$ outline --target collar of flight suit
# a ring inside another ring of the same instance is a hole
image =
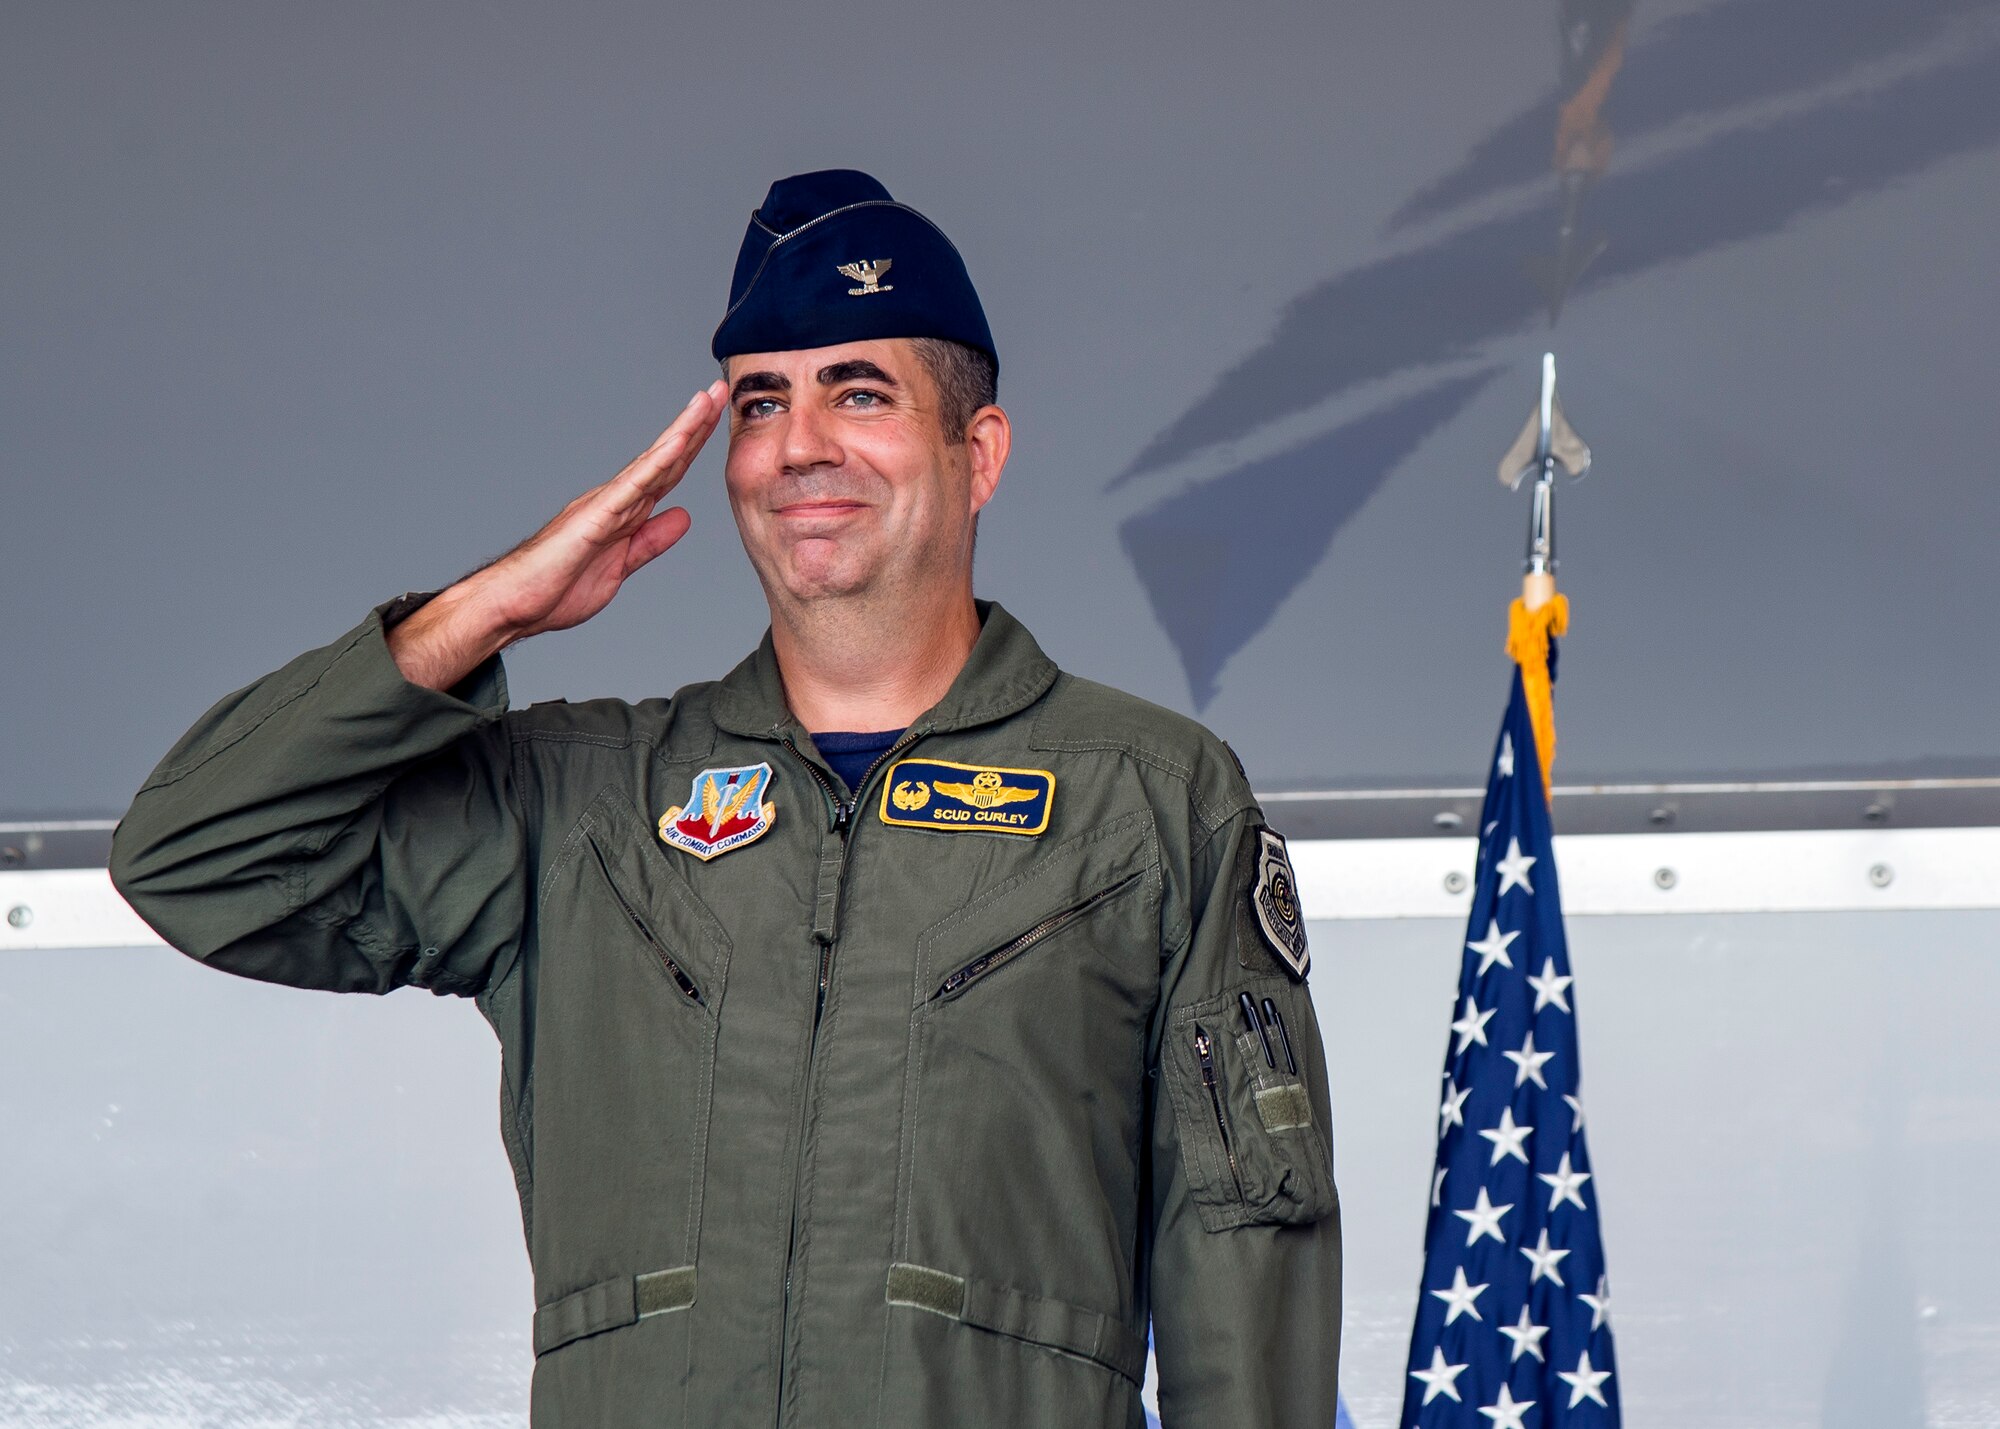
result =
[[[961,670],[939,702],[912,722],[911,728],[927,733],[967,728],[1010,716],[1036,702],[1053,683],[1059,671],[1028,630],[996,601],[974,600],[981,620],[981,631]],[[771,633],[768,627],[759,646],[720,681],[714,708],[714,723],[731,733],[756,738],[782,739],[789,734],[807,734],[787,706]]]

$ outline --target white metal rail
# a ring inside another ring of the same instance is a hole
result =
[[[1564,908],[1569,916],[1715,913],[2000,908],[2000,827],[1557,835],[1556,855]],[[1475,845],[1470,837],[1410,839],[1299,839],[1291,842],[1303,907],[1311,920],[1465,917]],[[0,950],[156,946],[161,941],[120,898],[101,867],[0,872]]]

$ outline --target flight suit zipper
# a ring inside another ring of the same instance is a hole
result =
[[[1237,1161],[1222,1105],[1213,1058],[1213,1045],[1209,1034],[1198,1022],[1194,1027],[1194,1046],[1199,1062],[1203,1083],[1208,1092],[1238,1198],[1242,1199],[1244,1194]]]
[[[799,1180],[805,1170],[805,1143],[818,1029],[828,993],[833,952],[838,940],[837,909],[844,882],[851,830],[856,811],[877,769],[921,737],[923,731],[912,727],[868,766],[850,799],[843,799],[825,774],[787,737],[780,742],[799,762],[826,798],[831,819],[830,831],[839,839],[840,847],[833,891],[836,922],[820,945],[815,1001],[807,1049],[806,1094],[800,1099],[798,1136],[799,1160],[793,1188],[791,1223],[786,1257],[781,1318],[781,1340],[777,1382],[777,1423],[783,1425],[785,1402],[785,1364],[792,1334],[791,1290],[798,1232]]]
[[[1137,882],[1144,875],[1142,871],[1133,873],[1070,908],[1045,918],[1026,931],[997,948],[982,954],[948,975],[932,995],[931,1000],[954,996],[970,983],[992,972],[1019,954],[1046,939]]]

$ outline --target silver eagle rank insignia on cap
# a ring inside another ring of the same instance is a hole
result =
[[[883,292],[893,291],[893,286],[881,283],[882,276],[886,274],[893,264],[893,259],[880,259],[838,265],[838,272],[864,286],[847,289],[849,296],[863,296]]]

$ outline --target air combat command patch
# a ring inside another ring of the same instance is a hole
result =
[[[1305,926],[1298,899],[1296,882],[1283,837],[1267,828],[1258,827],[1257,877],[1251,892],[1251,901],[1260,929],[1275,955],[1293,978],[1302,981],[1308,972],[1309,956]]]
[[[892,766],[884,783],[879,815],[884,824],[944,831],[971,831],[1034,836],[1048,828],[1056,779],[1050,771],[967,765],[927,760],[903,760]]]
[[[667,809],[658,822],[658,836],[666,843],[706,861],[756,840],[770,829],[776,813],[775,805],[764,800],[774,774],[768,762],[750,766],[706,769],[695,775],[687,804]]]

